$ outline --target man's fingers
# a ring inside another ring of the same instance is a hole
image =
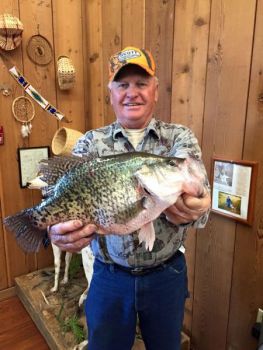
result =
[[[61,243],[58,245],[61,250],[63,251],[72,252],[72,253],[77,252],[89,245],[92,240],[93,236],[89,237],[83,238],[73,243]]]
[[[78,230],[79,228],[83,227],[83,225],[82,221],[78,220],[71,220],[65,222],[56,224],[51,226],[49,230],[50,234],[61,234],[59,235],[65,234],[72,231]]]
[[[187,194],[183,194],[183,200],[186,206],[192,210],[203,211],[205,212],[206,211],[210,208],[211,202],[211,197],[209,193],[207,191],[204,196],[201,198],[199,198],[193,197]]]
[[[89,244],[95,236],[96,226],[93,224],[89,224],[84,226],[80,220],[73,220],[63,223],[61,223],[51,226],[49,231],[49,235],[51,242],[59,247],[62,251],[76,252],[80,250]]]

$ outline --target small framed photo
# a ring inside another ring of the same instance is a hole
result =
[[[39,147],[18,148],[19,176],[20,174],[20,184],[21,188],[26,188],[29,181],[33,179],[37,176],[38,172],[38,166],[39,162],[43,159],[47,159],[48,158],[50,154],[50,150],[49,146],[42,146],[40,147]]]
[[[217,157],[213,157],[212,178],[212,211],[240,222],[250,225],[253,223],[254,210],[256,183],[257,174],[258,170],[258,162],[250,161],[239,161],[229,160]]]

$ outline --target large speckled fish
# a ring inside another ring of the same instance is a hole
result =
[[[204,188],[205,179],[201,167],[200,162],[191,158],[184,159],[169,157],[158,156],[146,153],[134,152],[102,157],[91,160],[81,157],[55,157],[42,162],[40,166],[41,179],[48,185],[44,190],[48,195],[41,203],[4,219],[5,226],[14,233],[18,243],[22,249],[28,252],[39,251],[47,226],[73,219],[79,219],[85,223],[93,223],[98,227],[97,234],[129,234],[139,229],[139,243],[144,241],[147,249],[152,250],[155,238],[155,234],[152,221],[160,215],[166,208],[175,203],[179,195],[184,192],[197,196],[202,195]]]

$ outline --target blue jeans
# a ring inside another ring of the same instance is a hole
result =
[[[142,336],[147,350],[180,350],[181,333],[184,311],[185,300],[188,295],[186,262],[183,254],[179,254],[167,264],[164,264],[162,268],[144,275],[139,276],[135,276],[118,268],[115,265],[105,264],[95,259],[94,272],[85,306],[86,315],[88,330],[88,350],[130,350],[134,343],[137,318],[138,315]]]

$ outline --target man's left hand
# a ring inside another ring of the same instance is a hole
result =
[[[211,197],[209,192],[205,192],[205,194],[200,198],[194,197],[188,194],[184,193],[177,199],[176,203],[165,210],[164,213],[169,221],[176,225],[185,224],[195,221],[198,219],[208,211],[211,205]]]

